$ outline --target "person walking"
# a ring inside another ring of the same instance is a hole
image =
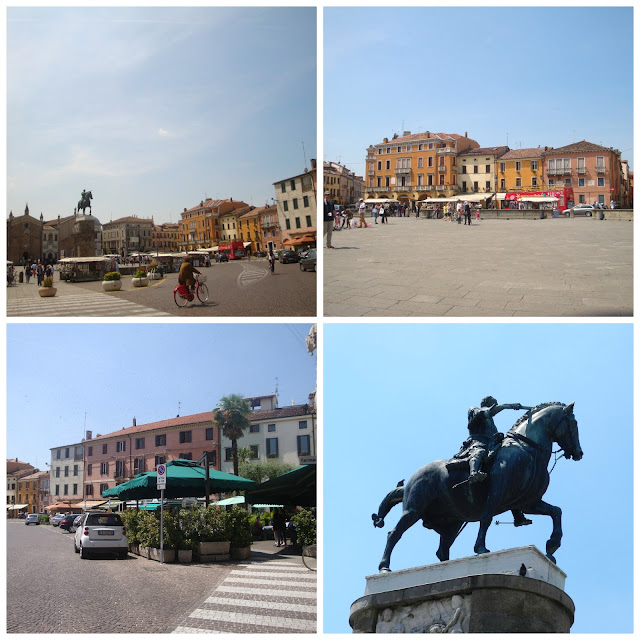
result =
[[[465,220],[463,224],[471,226],[471,211],[470,206],[468,201],[465,201],[464,206],[464,216]]]
[[[380,212],[381,224],[384,224],[386,220],[387,206],[386,208],[384,204],[380,204]]]
[[[27,284],[29,284],[29,283],[32,273],[30,265],[27,263],[24,268],[24,276]]]
[[[37,267],[36,270],[37,278],[37,282],[38,286],[42,286],[42,283],[44,275],[44,270],[41,263],[38,261]]]
[[[326,248],[334,248],[332,244],[332,233],[335,221],[334,218],[334,206],[333,201],[329,200],[330,192],[325,190],[324,199],[324,234],[327,238],[326,243]]]
[[[346,208],[348,209],[345,209],[343,223],[343,229],[346,225],[346,229],[351,227],[351,222],[353,218],[353,213],[350,208]]]
[[[366,206],[363,199],[361,198],[360,198],[358,207],[359,217],[359,228],[366,228],[365,214],[366,212]]]
[[[377,204],[374,204],[372,210],[372,214],[374,218],[374,224],[378,224],[377,220],[378,220],[379,213],[379,209]]]

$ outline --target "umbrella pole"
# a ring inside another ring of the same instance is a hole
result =
[[[209,496],[210,492],[209,489],[209,465],[208,454],[207,456],[206,462],[205,477],[205,507],[207,507],[208,509],[209,503]]]

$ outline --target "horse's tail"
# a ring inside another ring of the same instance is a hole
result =
[[[385,496],[380,505],[377,513],[372,514],[372,518],[374,527],[382,528],[384,525],[384,518],[389,512],[393,506],[403,501],[404,493],[404,487],[400,486],[395,488]]]

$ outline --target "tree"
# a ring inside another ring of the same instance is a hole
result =
[[[215,425],[221,429],[223,436],[231,440],[232,446],[233,474],[238,475],[239,460],[237,440],[241,438],[244,434],[244,430],[250,426],[249,416],[251,413],[251,408],[248,401],[241,395],[237,394],[233,394],[222,397],[216,408],[213,411],[213,421]]]
[[[251,461],[249,460],[240,462],[240,475],[245,478],[252,480],[258,483],[277,477],[293,469],[292,465],[275,460],[268,460],[263,462],[259,461]]]

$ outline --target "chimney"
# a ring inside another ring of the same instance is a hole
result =
[[[411,135],[411,131],[404,131],[403,134],[403,136],[406,136]]]
[[[385,144],[389,142],[388,138],[385,137],[383,140],[383,144],[384,142]]]
[[[463,137],[467,138],[468,136],[468,132],[465,131],[465,136]]]
[[[135,427],[136,425],[136,419],[134,416],[133,421],[133,425],[131,425]]]
[[[312,170],[316,169],[316,159],[312,159],[310,160],[311,164],[311,168]]]
[[[88,440],[92,439],[92,432],[91,430],[87,430],[86,433],[86,440]]]

